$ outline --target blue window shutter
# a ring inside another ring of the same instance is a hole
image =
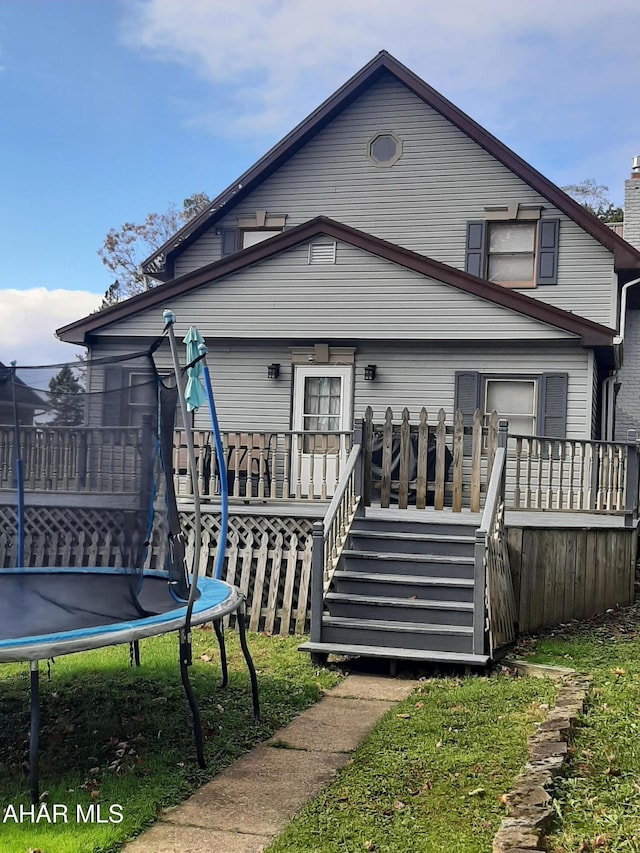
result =
[[[485,277],[485,230],[486,226],[484,221],[467,221],[465,264],[465,271],[471,274],[481,278]]]
[[[557,280],[559,231],[560,219],[540,219],[538,225],[537,255],[536,266],[536,285],[557,285]]]
[[[476,409],[480,407],[481,397],[481,374],[475,371],[455,371],[454,418],[456,410],[461,409],[463,416],[463,427],[473,427],[473,417]],[[463,444],[464,454],[470,453],[472,441],[470,436],[465,436]]]
[[[566,434],[568,373],[547,373],[541,375],[538,381],[538,406],[536,431],[538,435],[554,438],[564,438]]]
[[[237,250],[237,244],[238,234],[237,229],[223,229],[222,233],[221,248],[221,253],[222,257],[234,254]]]

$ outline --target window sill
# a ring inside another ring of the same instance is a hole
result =
[[[525,282],[510,282],[496,281],[489,279],[493,283],[506,288],[511,289],[536,289],[537,286],[535,282],[531,281]]]

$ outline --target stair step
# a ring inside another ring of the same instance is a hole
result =
[[[377,553],[391,551],[395,552],[420,554],[427,549],[438,554],[455,555],[465,555],[472,554],[476,536],[452,535],[433,533],[398,532],[393,530],[361,530],[352,528],[350,532],[350,542],[353,550],[375,551]]]
[[[385,574],[373,572],[345,571],[338,569],[333,574],[332,591],[349,595],[362,595],[388,596],[402,598],[411,593],[421,600],[429,597],[440,600],[473,601],[475,581],[470,578],[433,577],[417,575]]]
[[[321,636],[323,642],[376,646],[392,649],[423,649],[459,653],[472,653],[473,639],[473,629],[469,626],[424,624],[426,623],[353,618],[325,615],[322,620]]]
[[[458,664],[483,667],[489,663],[489,657],[485,655],[479,655],[441,651],[441,650],[390,648],[378,646],[338,643],[328,643],[308,641],[299,647],[300,651],[323,654],[334,654],[364,657],[376,657],[420,662]]]
[[[341,601],[355,603],[369,604],[375,606],[382,606],[386,605],[403,606],[417,610],[422,609],[458,609],[464,611],[473,611],[473,603],[466,602],[435,600],[417,599],[398,597],[384,597],[369,595],[349,595],[336,592],[330,592],[325,595],[325,600],[330,601]]]
[[[395,560],[416,563],[429,563],[434,562],[455,565],[459,564],[474,565],[474,556],[465,556],[430,554],[400,553],[385,552],[381,554],[376,552],[363,550],[346,549],[342,551],[343,556],[369,559],[378,561],[386,561]]]
[[[424,520],[408,520],[398,517],[375,518],[368,515],[364,518],[357,518],[352,528],[359,531],[381,531],[417,533],[425,533],[441,535],[457,535],[474,536],[479,523],[479,517],[477,522],[467,520],[462,514],[459,521],[453,520],[450,513],[445,514],[446,521],[438,518],[439,512],[433,511],[425,512]]]
[[[402,624],[411,621],[424,625],[443,626],[471,626],[473,621],[473,602],[469,602],[416,599],[404,597],[385,597],[370,595],[350,595],[338,592],[329,592],[325,597],[326,606],[332,616],[361,619],[374,622],[381,620]]]
[[[356,572],[405,575],[409,574],[422,577],[447,577],[463,579],[474,579],[474,556],[456,556],[429,554],[377,553],[369,551],[358,551],[351,549],[344,549],[338,569]]]
[[[414,541],[440,541],[463,542],[470,542],[475,541],[475,535],[463,535],[441,534],[436,531],[431,533],[398,531],[392,528],[388,528],[380,530],[361,530],[354,524],[351,529],[351,533],[360,536],[366,536],[374,538],[389,538]]]
[[[462,589],[474,589],[474,579],[431,576],[390,574],[386,575],[381,573],[355,572],[340,570],[336,570],[333,576],[334,580],[355,580],[370,581],[400,585],[432,587],[447,586]]]

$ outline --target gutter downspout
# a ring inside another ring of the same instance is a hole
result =
[[[609,441],[614,441],[613,430],[614,416],[615,394],[614,385],[618,378],[618,374],[619,368],[617,368],[613,375],[606,378],[603,383],[603,402],[601,422],[601,434],[604,440]],[[635,279],[626,283],[622,288],[620,308],[619,330],[613,341],[615,347],[622,348],[623,343],[626,318],[626,312],[627,292],[631,287],[640,283],[640,278]]]

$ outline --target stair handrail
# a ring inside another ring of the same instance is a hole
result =
[[[516,609],[510,573],[504,526],[504,519],[508,425],[506,419],[498,422],[498,445],[496,449],[487,490],[485,504],[479,527],[475,534],[474,567],[474,621],[473,650],[475,654],[486,654],[485,628],[488,630],[489,654],[494,652],[494,630],[502,630],[502,636],[515,636]],[[499,570],[501,573],[505,588],[501,590],[500,602],[493,592],[497,580],[494,576]]]
[[[314,523],[313,528],[311,578],[311,642],[320,641],[324,595],[330,586],[332,578],[353,521],[356,516],[361,501],[362,489],[362,437],[354,434],[354,441],[336,490],[323,519]]]

